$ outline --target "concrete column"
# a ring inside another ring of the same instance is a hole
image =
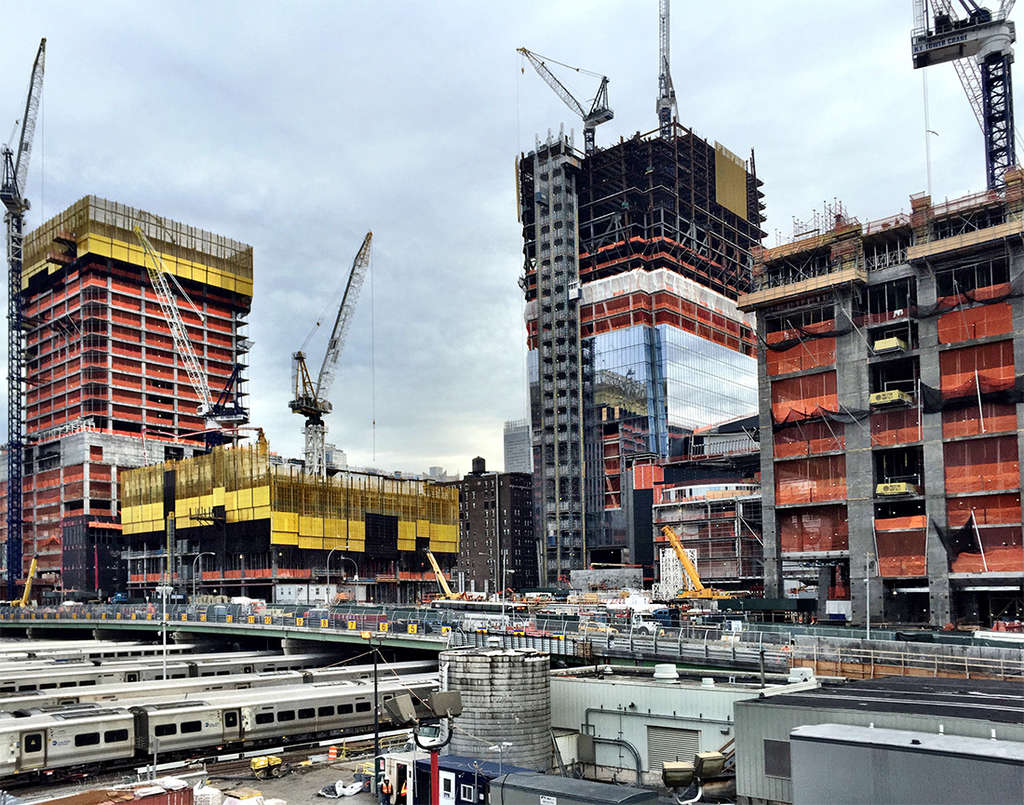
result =
[[[845,425],[845,460],[852,623],[864,624],[866,620],[865,557],[876,554],[874,534],[874,472],[869,418]],[[869,378],[867,361],[869,353],[865,330],[855,327],[849,334],[837,338],[836,363],[838,401],[841,407],[852,411],[868,409]],[[872,620],[882,618],[883,587],[877,572],[877,561],[870,562],[868,593],[871,597]],[[853,315],[852,289],[844,288],[836,301],[836,327],[850,323]]]
[[[761,478],[762,520],[762,539],[763,545],[765,596],[769,598],[779,598],[783,596],[781,548],[775,511],[774,434],[771,407],[771,384],[767,372],[766,349],[759,345],[757,359]],[[765,317],[758,315],[757,322],[759,339],[763,344],[766,332]]]
[[[925,509],[927,520],[926,553],[929,594],[929,624],[940,628],[951,621],[953,616],[948,574],[949,562],[947,553],[932,524],[945,528],[947,524],[941,413],[922,413],[922,432],[924,473]],[[921,382],[934,388],[941,387],[938,342],[938,317],[918,319],[919,367]],[[935,276],[922,268],[918,274],[917,299],[920,306],[929,306],[936,302]]]

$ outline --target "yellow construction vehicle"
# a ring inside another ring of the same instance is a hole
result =
[[[37,569],[37,557],[34,556],[31,562],[27,577],[25,581],[23,592],[21,597],[8,603],[10,606],[23,607],[29,606],[33,580],[35,577]]]
[[[666,525],[662,528],[662,532],[673,548],[691,585],[692,589],[679,591],[677,598],[712,600],[730,599],[734,596],[728,592],[707,587],[701,581],[697,568],[683,547],[678,535],[671,527]]]
[[[286,769],[280,756],[259,756],[251,758],[250,763],[250,768],[254,776],[258,779],[264,779],[281,777]]]
[[[444,598],[450,600],[461,600],[464,596],[460,593],[454,593],[451,589],[440,567],[431,551],[427,550],[426,555],[430,563]]]

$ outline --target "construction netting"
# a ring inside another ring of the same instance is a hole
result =
[[[944,314],[938,320],[938,337],[940,343],[947,344],[980,338],[1012,333],[1013,329],[1012,311],[1009,303],[1004,302],[989,306],[969,308]]]
[[[836,337],[805,341],[799,341],[796,345],[784,350],[778,350],[769,344],[766,354],[767,372],[769,376],[773,376],[831,365],[835,363],[836,348]]]
[[[945,485],[947,493],[959,493],[1019,489],[1020,481],[1017,439],[1015,435],[946,443],[943,445],[945,468]]]
[[[933,522],[936,533],[946,549],[952,571],[957,573],[1010,572],[1024,572],[1024,548],[1020,526],[981,526],[969,515],[967,522],[958,527],[942,527]]]
[[[878,558],[879,574],[884,577],[918,577],[927,575],[926,554],[927,522],[925,514],[898,517],[880,518],[875,520],[875,540]]]
[[[847,511],[845,506],[822,506],[809,510],[794,512],[781,512],[778,519],[781,548],[782,552],[814,552],[848,550],[848,530]]]
[[[777,430],[774,435],[774,455],[779,458],[816,455],[845,449],[845,435],[843,426],[826,421],[798,421]]]
[[[944,399],[962,396],[980,389],[982,393],[1010,388],[1015,380],[1014,367],[1013,340],[1007,340],[945,351],[940,354],[941,391]]]
[[[817,417],[829,412],[837,412],[839,408],[836,385],[836,372],[829,371],[771,382],[771,399],[773,419],[778,423],[782,423]]]
[[[977,404],[965,407],[942,411],[943,439],[1002,432],[1013,431],[1017,429],[1017,405],[1010,403],[982,402],[980,408]]]
[[[919,413],[917,408],[904,408],[873,412],[870,419],[871,439],[872,446],[893,445],[917,441],[921,438]]]
[[[947,500],[947,522],[950,527],[960,527],[973,516],[976,523],[980,525],[1001,525],[1021,522],[1021,502],[1019,493],[1007,493],[1002,494],[952,498]]]
[[[800,459],[777,463],[775,467],[776,493],[776,504],[781,505],[846,499],[845,454],[812,458]]]

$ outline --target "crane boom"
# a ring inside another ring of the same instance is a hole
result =
[[[316,397],[321,400],[329,400],[329,393],[335,377],[337,362],[344,345],[347,332],[351,325],[359,295],[369,266],[372,235],[371,230],[365,236],[361,246],[354,259],[345,290],[316,383]]]
[[[436,559],[431,551],[427,549],[426,554],[427,558],[430,563],[440,588],[445,598],[449,600],[456,600],[460,598],[460,595],[453,592],[450,587]]]
[[[521,46],[517,51],[529,61],[536,71],[568,108],[580,117],[584,124],[585,153],[590,154],[595,150],[595,132],[596,126],[613,119],[614,115],[609,106],[608,91],[609,79],[605,76],[601,76],[601,82],[589,110],[584,109],[584,107],[547,66],[545,58]],[[569,68],[581,72],[580,68]]]
[[[23,335],[24,326],[21,290],[23,259],[24,216],[30,204],[24,196],[38,111],[41,98],[45,68],[46,39],[42,38],[33,65],[16,155],[7,144],[0,151],[0,199],[6,209],[5,218],[7,241],[8,287],[8,397],[7,401],[8,447],[7,526],[6,550],[7,570],[6,582],[8,598],[14,599],[16,585],[22,569],[23,523],[24,426],[23,387],[24,352]]]
[[[683,547],[678,535],[669,525],[662,527],[662,532],[665,536],[674,550],[691,585],[692,589],[685,593],[681,593],[679,597],[702,599],[729,599],[733,597],[730,593],[705,586],[700,578],[698,570]]]
[[[159,254],[140,226],[136,224],[133,230],[150,260],[146,262],[148,274],[159,304],[168,324],[177,350],[184,364],[190,382],[200,399],[201,404],[197,412],[205,418],[210,418],[214,408],[213,400],[206,376],[190,340],[167,280],[167,270]]]
[[[662,137],[667,138],[672,136],[672,122],[673,112],[678,115],[675,93],[670,73],[670,0],[659,0],[659,93],[656,107],[659,123],[659,130]]]

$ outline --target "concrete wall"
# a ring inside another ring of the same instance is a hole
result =
[[[586,592],[601,590],[632,589],[639,589],[643,587],[642,568],[605,568],[592,570],[573,570],[570,574],[570,581],[572,588]]]

